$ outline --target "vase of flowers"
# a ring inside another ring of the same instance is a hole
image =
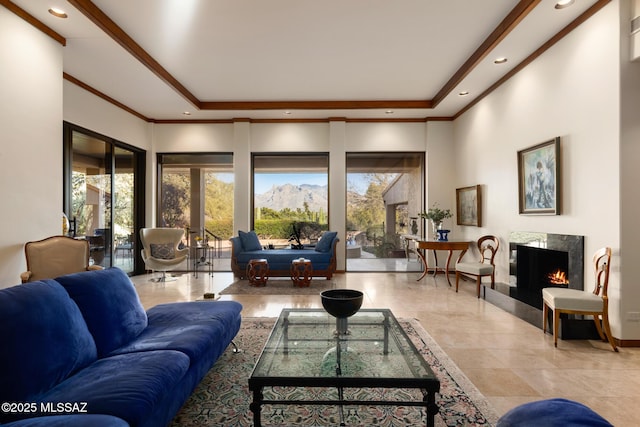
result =
[[[453,216],[449,209],[444,210],[439,208],[435,202],[434,205],[426,212],[422,211],[419,215],[423,218],[428,219],[431,221],[433,232],[433,238],[438,240],[438,235],[437,231],[442,229],[444,219],[449,218]]]

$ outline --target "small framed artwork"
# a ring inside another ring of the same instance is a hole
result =
[[[481,226],[481,185],[475,185],[456,189],[457,225]]]
[[[537,214],[560,215],[561,188],[560,175],[560,137],[556,138],[518,152],[519,214]]]

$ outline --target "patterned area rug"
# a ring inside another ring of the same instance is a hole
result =
[[[248,378],[276,319],[262,318],[244,318],[240,332],[234,341],[243,351],[237,354],[228,349],[204,378],[173,421],[171,427],[214,426],[253,426],[252,413],[249,408],[251,397],[248,387]],[[436,426],[494,426],[498,417],[491,406],[475,387],[420,325],[416,320],[399,319],[401,324],[441,382],[441,389],[436,398],[440,411],[436,418]],[[346,424],[352,426],[425,426],[426,415],[423,408],[400,406],[347,406],[344,411]],[[314,405],[263,405],[262,422],[264,426],[322,426],[339,425],[340,421],[337,407]],[[281,387],[265,391],[265,398],[274,399],[320,399],[337,398],[337,391],[325,389],[305,389]],[[345,398],[355,398],[366,392],[369,399],[422,399],[421,394],[417,390],[370,389],[364,390],[350,389]]]
[[[254,286],[250,286],[248,280],[237,280],[221,291],[220,295],[229,294],[233,294],[237,295],[241,294],[260,295],[318,295],[322,290],[331,289],[336,286],[333,280],[327,280],[323,278],[312,279],[309,287],[298,287],[294,286],[290,278],[270,278],[267,282],[266,286],[258,287]]]

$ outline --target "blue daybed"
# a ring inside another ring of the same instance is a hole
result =
[[[234,276],[245,279],[247,263],[252,259],[266,259],[269,265],[269,276],[289,276],[291,263],[293,259],[304,258],[311,260],[313,268],[313,277],[324,276],[328,281],[336,271],[336,246],[338,242],[337,232],[327,231],[321,237],[315,247],[306,247],[302,249],[263,249],[257,236],[254,231],[247,232],[239,231],[238,235],[230,239],[232,245],[231,266]]]

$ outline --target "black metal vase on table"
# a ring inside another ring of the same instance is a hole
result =
[[[361,291],[349,289],[332,289],[321,292],[321,299],[323,307],[328,313],[336,318],[336,335],[344,335],[349,333],[348,328],[348,323],[347,319],[357,313],[361,307],[363,300],[363,294]]]

